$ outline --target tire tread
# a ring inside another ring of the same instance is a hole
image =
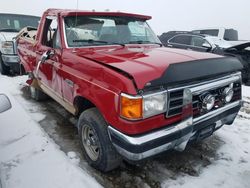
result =
[[[110,140],[109,137],[107,129],[107,124],[100,112],[99,112],[97,108],[91,108],[87,110],[86,110],[80,115],[78,123],[79,133],[79,134],[81,138],[81,134],[82,126],[83,122],[91,123],[92,126],[96,126],[94,128],[97,133],[100,143],[100,144],[104,145],[101,147],[105,149],[101,153],[101,155],[104,155],[101,160],[99,160],[96,162],[91,161],[91,160],[87,155],[87,154],[84,150],[83,144],[81,143],[83,150],[84,155],[90,165],[97,169],[102,170],[100,171],[106,172],[110,171],[118,167],[121,163],[122,159],[115,149]]]

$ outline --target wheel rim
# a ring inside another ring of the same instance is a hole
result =
[[[99,140],[96,134],[93,130],[89,125],[85,124],[82,129],[82,142],[86,152],[92,161],[97,161],[99,157],[100,153],[100,145]]]

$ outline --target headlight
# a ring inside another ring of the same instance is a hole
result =
[[[6,42],[2,42],[2,53],[5,54],[14,54],[13,42],[11,41],[4,41]]]
[[[167,108],[167,93],[165,92],[161,92],[161,93],[143,96],[143,116],[144,118],[149,117],[155,115],[162,114],[160,113],[166,112]]]
[[[202,101],[202,105],[203,109],[208,110],[206,111],[210,111],[214,106],[215,102],[215,97],[212,95],[208,93],[208,94],[205,95]]]
[[[232,99],[234,94],[233,88],[229,87],[225,88],[223,92],[224,100],[225,103],[229,103]]]
[[[127,119],[134,120],[142,119],[145,118],[160,114],[166,112],[167,108],[167,91],[162,91],[164,92],[160,92],[147,95],[138,96],[134,97],[129,95],[123,94],[121,96],[121,116]]]

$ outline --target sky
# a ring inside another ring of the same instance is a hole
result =
[[[78,0],[78,8],[82,10],[90,10],[103,11],[108,9],[111,11],[119,11],[144,14],[154,17],[149,22],[149,23],[157,35],[172,30],[190,30],[211,27],[218,27],[233,28],[239,30],[239,39],[250,40],[250,1],[248,0],[192,0]],[[16,13],[29,14],[41,16],[43,11],[49,8],[65,8],[76,9],[77,5],[77,0],[21,0],[1,0],[0,12]]]

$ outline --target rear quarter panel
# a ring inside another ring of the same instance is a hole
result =
[[[17,52],[20,58],[20,62],[24,67],[26,72],[31,72],[35,69],[36,63],[36,55],[34,45],[31,41],[23,39],[24,38],[19,38],[17,41]]]

